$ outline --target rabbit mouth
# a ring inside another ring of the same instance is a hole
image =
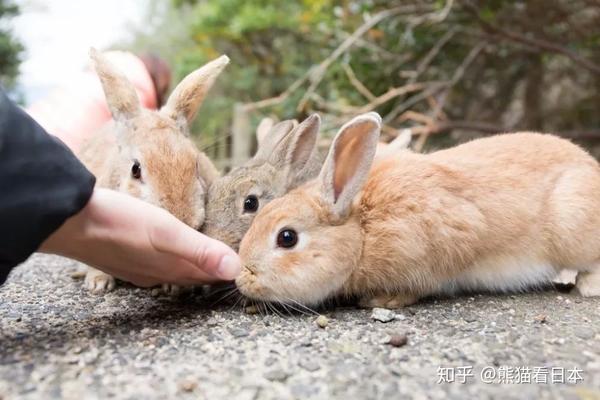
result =
[[[235,281],[236,286],[241,294],[249,298],[257,300],[270,301],[271,299],[268,288],[258,282],[257,276],[255,270],[252,270],[253,266],[243,265],[242,272]]]

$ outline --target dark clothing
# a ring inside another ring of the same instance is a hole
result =
[[[0,88],[0,284],[4,283],[11,269],[28,258],[48,236],[61,226],[66,219],[80,211],[87,203],[92,193],[95,182],[94,177],[62,142],[49,134],[22,110],[10,101]]]

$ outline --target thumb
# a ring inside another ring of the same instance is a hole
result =
[[[168,253],[186,260],[208,274],[224,280],[233,280],[240,273],[241,265],[240,259],[236,252],[223,243],[204,235],[186,225],[170,214],[165,212],[165,219],[159,224],[154,225],[149,231],[149,238],[154,248],[161,252]]]

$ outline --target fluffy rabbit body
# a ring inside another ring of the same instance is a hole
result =
[[[370,113],[355,118],[343,127],[334,140],[318,178],[272,202],[259,212],[239,248],[244,267],[236,283],[242,294],[258,300],[317,304],[332,296],[357,296],[363,305],[395,308],[414,303],[422,297],[434,294],[450,294],[465,290],[518,291],[547,283],[564,267],[580,271],[576,286],[584,296],[600,295],[600,169],[597,161],[576,145],[554,136],[532,133],[505,134],[477,140],[449,149],[429,154],[406,152],[378,160],[372,165],[381,123],[378,114]]]
[[[142,108],[133,85],[106,60],[102,54],[92,49],[91,54],[97,72],[103,87],[113,119],[84,146],[79,156],[84,163],[96,176],[98,185],[127,193],[165,209],[190,226],[198,229],[204,221],[204,206],[206,189],[219,174],[205,154],[199,152],[188,136],[189,125],[216,78],[229,61],[226,56],[222,56],[190,74],[176,87],[163,108],[159,112]],[[88,289],[97,293],[114,288],[115,281],[113,277],[90,267],[86,273],[85,284]]]

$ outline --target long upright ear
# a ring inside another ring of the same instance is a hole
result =
[[[320,130],[321,120],[318,114],[313,114],[307,118],[288,136],[284,162],[284,171],[289,180],[293,177],[294,172],[301,172],[306,165],[315,149]]]
[[[397,137],[392,140],[388,145],[392,151],[397,151],[403,150],[409,148],[412,138],[412,130],[407,128],[400,130],[400,131]]]
[[[90,56],[93,62],[96,72],[100,79],[107,102],[109,108],[114,119],[120,121],[129,119],[139,114],[141,107],[140,102],[133,84],[111,64],[105,56],[95,49],[91,47],[90,52]]]
[[[259,146],[257,151],[253,158],[253,161],[259,163],[270,162],[274,154],[280,154],[285,145],[285,141],[287,137],[294,129],[297,125],[296,120],[285,120],[272,126],[261,141],[259,141]]]
[[[186,126],[191,123],[210,89],[218,76],[229,62],[229,58],[224,55],[208,63],[186,76],[175,88],[160,113],[166,114],[176,121],[184,123]]]
[[[410,143],[412,139],[412,132],[410,128],[405,128],[400,131],[397,137],[390,142],[386,144],[380,142],[380,147],[377,152],[377,157],[387,157],[409,149]]]
[[[275,124],[275,122],[272,118],[266,117],[261,120],[256,129],[256,137],[258,144],[259,148],[264,141],[264,140]]]
[[[367,178],[376,150],[382,122],[381,118],[377,113],[371,112],[356,117],[343,126],[334,139],[318,179],[321,185],[321,191],[323,198],[328,204],[333,215],[338,218],[343,218],[349,214],[354,197],[359,193]]]

